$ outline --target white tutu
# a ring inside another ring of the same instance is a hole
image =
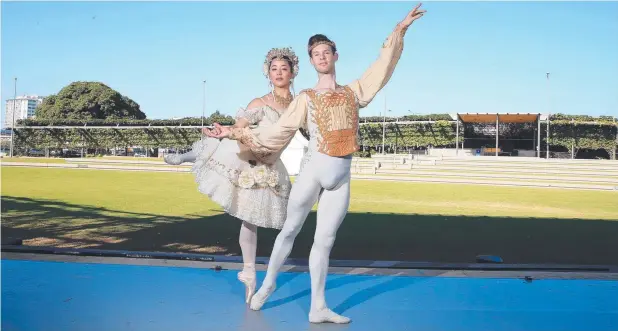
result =
[[[281,229],[286,219],[286,211],[291,185],[288,172],[280,158],[274,165],[261,164],[249,151],[242,151],[239,143],[234,140],[205,137],[193,144],[193,149],[196,153],[196,159],[192,168],[199,191],[221,206],[230,215],[260,227]]]

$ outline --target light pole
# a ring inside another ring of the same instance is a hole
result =
[[[549,78],[550,72],[546,72],[547,90],[547,101],[548,113],[547,122],[546,143],[546,159],[550,158],[549,157],[549,146],[550,126],[551,109],[550,104],[550,89]]]
[[[387,105],[387,100],[386,91],[384,91],[384,101],[383,120],[383,128],[382,147],[382,154],[385,155],[385,148],[384,150],[385,144],[385,130],[386,122],[385,117],[386,119]]]
[[[13,101],[12,122],[11,130],[10,149],[10,155],[11,159],[13,156],[14,144],[14,140],[15,120],[16,107],[17,103],[16,98],[16,93],[17,77],[15,77],[14,80],[14,97]]]
[[[616,123],[616,117],[614,117],[614,125],[616,129],[616,145],[618,145],[618,125]],[[618,159],[617,155],[617,151],[618,147],[615,146],[613,153],[613,160],[617,160]]]
[[[616,145],[618,145],[618,125],[616,125],[616,117],[614,117],[614,127],[616,127]],[[618,149],[618,147],[615,146],[614,149],[614,160],[617,160],[618,158],[617,156],[616,158],[616,149]]]
[[[202,115],[202,119],[201,124],[203,130],[204,127],[205,114],[206,102],[206,80],[203,80],[203,96]]]
[[[415,112],[410,111],[412,110],[408,110],[408,112],[410,115],[411,116],[416,116],[416,118],[414,117],[410,117],[408,121],[413,123],[420,120],[419,119],[419,118],[422,114]],[[408,149],[409,154],[412,154],[412,147],[408,145],[406,145]],[[417,142],[416,145],[413,147],[418,149],[419,145]]]

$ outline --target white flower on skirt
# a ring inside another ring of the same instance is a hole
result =
[[[272,171],[274,172],[271,172],[269,177],[268,178],[268,184],[270,187],[274,187],[278,184],[279,180],[279,175],[276,171]]]
[[[248,189],[253,187],[255,183],[254,176],[253,172],[250,170],[245,170],[247,171],[242,171],[238,178],[239,186],[243,188]]]
[[[255,182],[259,185],[267,184],[266,183],[268,179],[268,175],[267,168],[263,165],[260,166],[255,168],[254,169],[254,173],[253,171]]]

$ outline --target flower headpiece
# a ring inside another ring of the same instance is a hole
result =
[[[292,78],[295,78],[297,76],[299,69],[299,62],[298,58],[295,53],[291,48],[285,47],[287,48],[274,48],[269,51],[265,58],[263,67],[263,71],[264,75],[268,78],[269,76],[270,66],[273,60],[287,60],[291,61],[292,65]]]

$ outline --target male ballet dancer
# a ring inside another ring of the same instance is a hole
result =
[[[215,129],[207,134],[213,137],[234,139],[249,147],[257,159],[264,163],[273,163],[300,127],[308,126],[310,136],[309,148],[303,159],[300,174],[292,187],[287,208],[287,217],[283,228],[276,239],[263,285],[251,300],[250,309],[259,310],[276,287],[276,275],[292,250],[294,241],[311,209],[318,198],[317,222],[313,245],[309,257],[309,265],[311,280],[311,307],[308,320],[313,323],[349,323],[350,319],[335,313],[328,308],[325,299],[325,280],[328,272],[329,256],[334,243],[337,231],[348,210],[350,195],[350,167],[353,153],[358,150],[359,109],[367,106],[389,80],[402,53],[404,35],[411,24],[425,14],[426,10],[420,10],[420,3],[398,24],[383,44],[379,57],[361,78],[343,87],[336,83],[335,62],[339,59],[335,43],[322,34],[312,36],[308,43],[308,53],[319,78],[315,88],[301,91],[275,125],[252,131],[246,128],[228,128],[215,123]]]

